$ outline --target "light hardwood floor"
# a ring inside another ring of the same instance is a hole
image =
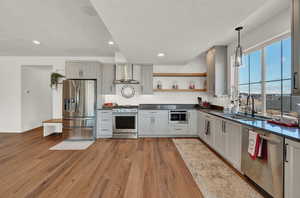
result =
[[[203,197],[171,139],[159,139],[117,140],[98,140],[90,147],[86,150],[80,151],[49,151],[50,147],[60,142],[63,138],[59,136],[42,137],[42,129],[41,128],[22,134],[0,134],[0,197],[68,197],[72,198],[83,197],[116,198],[200,198]]]

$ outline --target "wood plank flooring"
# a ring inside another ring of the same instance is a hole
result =
[[[10,198],[11,197],[68,197],[72,198],[76,197],[121,198],[201,198],[203,197],[175,146],[170,138],[159,139],[117,140],[98,140],[86,150],[80,151],[50,151],[49,148],[63,140],[62,136],[52,136],[45,138],[42,137],[42,128],[21,134],[0,134],[0,197]]]

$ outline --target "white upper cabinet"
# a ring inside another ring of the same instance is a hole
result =
[[[294,198],[299,197],[300,193],[300,187],[299,189],[300,179],[300,173],[299,169],[300,165],[300,143],[286,139],[286,149],[285,170],[285,198]]]
[[[113,64],[103,64],[102,67],[102,94],[105,95],[114,95],[116,92],[116,88],[114,84],[115,76],[115,65]]]
[[[96,79],[98,78],[98,74],[101,68],[101,63],[96,61],[66,61],[65,70],[66,78],[69,79]]]
[[[207,65],[207,71],[208,69],[207,76],[207,84],[208,90],[207,90],[210,95],[219,96],[228,94],[227,93],[227,47],[225,46],[216,46],[208,50],[206,57]]]
[[[142,65],[141,68],[141,80],[140,78],[141,94],[143,94],[148,95],[153,94],[153,65]]]

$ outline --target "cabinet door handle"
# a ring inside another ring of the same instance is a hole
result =
[[[287,156],[287,148],[288,144],[286,144],[288,143],[284,144],[283,154],[283,158],[284,162],[288,163]]]
[[[210,131],[210,122],[206,120],[206,130],[205,135],[209,135]]]
[[[83,70],[79,70],[79,77],[83,77],[84,73]]]
[[[297,82],[296,84],[298,74],[299,73],[295,72],[293,74],[293,89],[298,89],[297,86]]]

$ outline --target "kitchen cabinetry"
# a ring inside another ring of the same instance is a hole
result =
[[[198,119],[197,117],[198,121],[198,125],[197,123],[198,131],[198,135],[202,141],[204,139],[205,123],[205,116],[202,114],[204,113],[198,112]]]
[[[198,115],[196,110],[188,110],[189,120],[189,125],[188,134],[193,136],[197,136],[197,125]]]
[[[292,82],[293,80],[292,87],[292,91],[293,95],[295,95],[299,96],[300,94],[300,1],[298,0],[293,0],[292,3],[292,23],[291,27],[292,43],[292,67],[293,71],[292,76],[293,74]]]
[[[199,113],[199,125],[198,123],[199,130],[199,137],[205,142],[211,146],[211,148],[218,152],[222,156],[236,168],[236,169],[241,170],[241,164],[242,142],[242,127],[239,125],[227,120],[221,119],[215,116]]]
[[[227,93],[227,47],[225,46],[216,46],[208,50],[206,57],[207,65],[208,69],[207,76],[208,74],[207,81],[207,85],[208,89],[207,90],[210,95],[218,96],[221,95],[226,95]]]
[[[169,127],[168,122],[168,111],[164,110],[141,110],[139,111],[138,120],[139,118],[138,127],[139,125],[138,130],[139,136],[151,136],[164,135],[168,134]]]
[[[286,146],[286,150],[285,171],[285,198],[294,198],[299,197],[300,193],[300,187],[299,189],[300,179],[300,173],[299,169],[300,165],[300,143],[287,139],[285,140]]]
[[[224,120],[220,119],[215,119],[214,122],[215,128],[214,135],[215,149],[220,155],[225,156],[226,152],[225,150],[226,146],[226,124]]]
[[[103,64],[102,67],[102,94],[105,95],[114,95],[116,92],[116,88],[114,84],[115,76],[115,65],[113,64]]]
[[[69,79],[97,79],[98,77],[98,73],[99,73],[101,69],[101,65],[99,62],[93,61],[66,61],[65,70],[66,78]]]
[[[240,125],[233,123],[229,121],[226,121],[224,127],[224,132],[226,137],[225,146],[225,157],[236,169],[241,170],[241,163],[242,143],[242,128]]]
[[[141,94],[148,95],[154,94],[153,93],[153,65],[142,65],[141,68],[141,77],[140,81],[141,85]]]
[[[142,136],[146,136],[169,137],[178,137],[197,136],[197,114],[196,110],[188,110],[188,124],[173,123],[169,123],[169,111],[167,110],[140,110],[139,113],[139,124],[138,122],[139,128],[139,135]]]
[[[97,113],[97,138],[111,138],[113,134],[112,125],[113,121],[112,120],[112,110],[98,110]]]
[[[213,147],[213,135],[214,131],[213,127],[214,127],[213,121],[213,117],[209,115],[205,114],[201,114],[203,115],[200,115],[198,119],[199,119],[200,124],[199,135],[202,140],[209,145]]]

